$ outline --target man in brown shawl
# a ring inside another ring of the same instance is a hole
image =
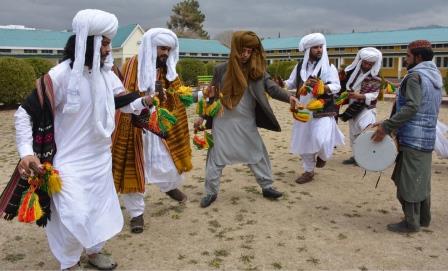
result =
[[[238,31],[233,34],[229,61],[215,67],[212,83],[212,94],[215,98],[219,98],[223,106],[223,112],[208,121],[212,121],[212,132],[214,145],[209,149],[206,166],[205,188],[206,194],[201,201],[200,205],[204,208],[209,206],[217,197],[222,171],[227,164],[246,163],[255,176],[257,183],[261,186],[264,197],[274,199],[281,197],[283,195],[272,187],[272,171],[267,151],[257,128],[259,127],[275,131],[281,130],[267,99],[266,91],[272,98],[289,103],[295,107],[296,99],[276,84],[266,72],[265,54],[259,38],[253,31]],[[194,122],[196,126],[200,125],[204,119],[200,118]]]

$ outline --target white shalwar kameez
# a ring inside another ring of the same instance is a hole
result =
[[[292,137],[290,147],[291,153],[300,155],[302,158],[304,168],[306,172],[310,172],[314,170],[316,159],[316,155],[325,161],[330,159],[333,153],[335,146],[344,144],[344,136],[338,127],[334,118],[335,117],[324,117],[320,118],[314,118],[307,122],[306,123],[294,120],[292,131]],[[340,89],[339,79],[337,69],[331,64],[330,68],[326,74],[321,74],[320,78],[326,82],[331,82],[327,85],[333,94],[337,94]],[[288,89],[293,89],[297,88],[297,81],[294,75],[297,73],[297,64],[289,80],[285,81]],[[315,64],[316,63],[308,62],[306,73],[306,77],[302,79],[306,81],[309,76],[313,73]],[[300,96],[299,103],[306,104],[313,98],[311,93],[305,96]]]
[[[123,218],[113,180],[112,172],[111,139],[98,132],[98,128],[95,124],[94,99],[102,99],[106,100],[108,95],[116,95],[124,91],[121,81],[110,71],[101,71],[103,81],[95,83],[96,97],[93,93],[91,72],[85,67],[79,82],[80,107],[78,112],[69,114],[62,113],[67,97],[66,91],[70,75],[70,59],[52,68],[49,73],[52,81],[55,99],[54,129],[57,152],[53,160],[54,167],[58,170],[62,180],[62,191],[52,195],[51,218],[46,227],[46,231],[51,251],[60,263],[62,269],[74,266],[79,260],[84,248],[88,254],[100,252],[106,241],[121,231],[123,224]],[[17,141],[20,156],[33,155],[32,146],[32,127],[30,121],[30,117],[24,109],[20,107],[15,115]],[[142,108],[141,101],[140,98],[121,110],[130,113],[138,113]],[[98,112],[104,122],[107,112]],[[113,112],[115,108],[107,108]]]

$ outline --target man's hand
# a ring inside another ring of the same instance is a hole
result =
[[[306,80],[305,84],[306,82],[306,85],[308,85],[312,87],[316,84],[318,83],[318,79],[311,77],[310,77]]]
[[[32,168],[31,169],[31,164],[33,164],[33,163],[40,169],[42,169],[42,166],[39,159],[34,155],[28,155],[21,159],[18,166],[19,173],[23,179],[26,179],[31,176],[40,172],[34,172]]]
[[[295,110],[297,105],[299,104],[299,100],[294,96],[292,96],[294,95],[290,96],[289,100],[290,104],[290,108],[291,110]]]
[[[381,142],[387,134],[385,130],[382,125],[382,122],[377,122],[373,124],[372,127],[377,127],[377,128],[371,138],[374,142]]]
[[[144,103],[148,108],[152,106],[153,104],[153,97],[150,95],[145,96],[143,97],[144,101]]]
[[[199,117],[195,119],[194,124],[194,129],[197,130],[200,128],[204,120],[202,117]]]
[[[348,96],[349,99],[351,99],[364,100],[365,99],[365,95],[363,94],[358,93],[350,92]]]

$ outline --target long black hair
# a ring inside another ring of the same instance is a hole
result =
[[[77,35],[74,35],[70,36],[64,48],[63,56],[62,61],[63,61],[70,59],[71,61],[70,65],[72,69],[75,58],[76,36]],[[90,68],[92,68],[93,64],[94,44],[94,36],[88,36],[86,46],[85,61],[85,65],[89,67]]]

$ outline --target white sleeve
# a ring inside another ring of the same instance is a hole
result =
[[[298,64],[296,64],[288,79],[285,81],[284,82],[286,89],[293,89],[297,88],[297,70]]]
[[[367,93],[363,94],[365,95],[365,104],[369,106],[373,100],[377,99],[378,95],[379,95],[379,91],[375,92]]]
[[[329,82],[327,85],[332,93],[335,94],[336,94],[340,91],[341,87],[339,79],[338,71],[334,65],[331,65],[330,67],[330,71],[327,82]]]
[[[145,99],[142,97],[135,100],[129,104],[125,106],[120,108],[120,111],[124,113],[131,113],[137,115],[139,115],[141,112],[145,107],[143,104],[142,100]]]
[[[28,155],[34,155],[33,147],[32,126],[31,116],[20,106],[14,115],[15,119],[16,139],[16,143],[20,158],[22,158]]]

